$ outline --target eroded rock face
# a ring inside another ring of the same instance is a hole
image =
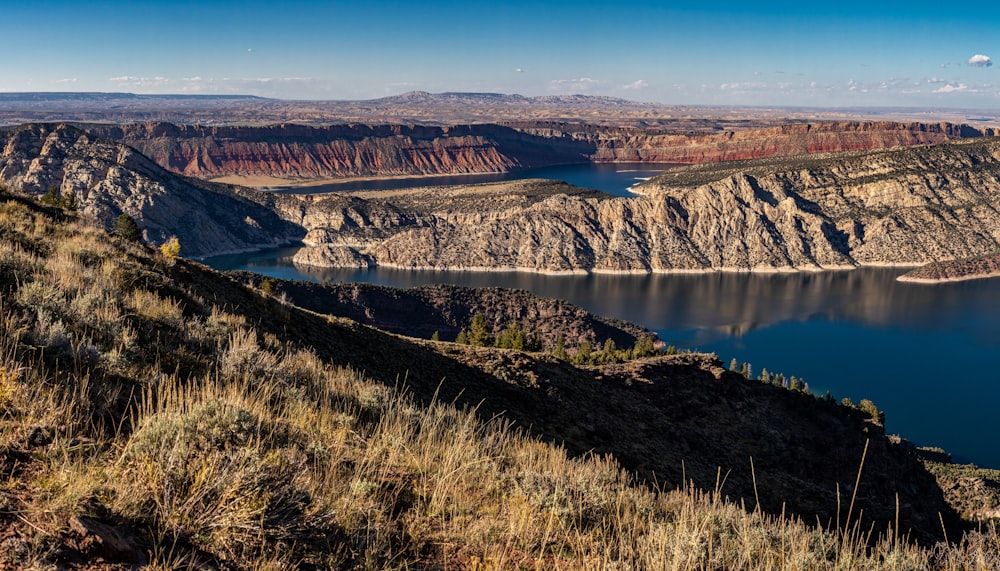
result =
[[[342,125],[319,127],[285,124],[266,127],[223,127],[181,126],[165,123],[147,123],[119,126],[101,125],[87,126],[88,131],[135,147],[164,167],[175,172],[203,178],[212,178],[230,175],[275,177],[298,179],[382,175],[453,174],[495,172],[548,165],[585,162],[593,147],[588,141],[568,139],[557,145],[547,138],[496,125],[481,125],[440,127],[389,125]]]
[[[178,173],[205,178],[229,176],[267,176],[291,179],[384,175],[451,174],[508,171],[514,169],[583,162],[653,162],[700,163],[938,143],[953,139],[997,134],[991,130],[982,131],[964,125],[879,122],[868,121],[790,125],[706,134],[693,134],[634,128],[597,126],[578,123],[520,122],[443,127],[387,125],[341,125],[320,128],[288,124],[265,127],[212,127],[150,123],[119,126],[105,125],[86,126],[89,132],[133,146],[165,168]]]
[[[0,132],[0,181],[9,187],[40,196],[53,186],[63,195],[73,192],[81,212],[94,217],[110,230],[120,214],[126,213],[135,219],[148,242],[158,245],[174,234],[179,238],[184,256],[191,257],[270,246],[300,237],[303,232],[297,227],[281,219],[269,208],[263,205],[268,197],[251,191],[239,196],[232,188],[179,177],[166,171],[140,153],[122,144],[109,142],[70,126],[35,124]],[[257,197],[261,204],[246,197]]]
[[[633,198],[537,192],[517,203],[517,182],[495,190],[499,198],[492,204],[478,200],[476,209],[461,208],[461,189],[430,189],[424,192],[452,193],[453,200],[424,206],[411,196],[404,205],[358,198],[298,199],[305,214],[298,222],[309,229],[306,248],[296,256],[296,263],[321,266],[379,265],[410,268],[508,270],[547,272],[651,272],[689,270],[802,270],[889,264],[918,265],[929,261],[982,255],[1000,249],[1000,141],[993,139],[924,147],[679,169],[668,172],[640,187],[645,196]]]

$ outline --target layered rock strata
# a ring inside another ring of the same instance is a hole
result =
[[[571,163],[639,161],[643,162],[700,163],[938,143],[953,139],[997,134],[991,129],[981,130],[962,125],[883,122],[872,121],[799,124],[708,133],[677,132],[658,128],[643,129],[554,122],[518,122],[445,127],[359,124],[318,127],[285,124],[266,127],[215,127],[153,123],[125,125],[87,125],[91,133],[133,146],[170,171],[208,179],[233,175],[275,177],[293,180],[343,177],[483,173]]]
[[[1000,142],[996,138],[921,147],[673,169],[639,187],[644,196],[618,199],[607,195],[522,192],[517,184],[544,186],[544,181],[410,191],[405,201],[351,197],[291,197],[281,207],[286,217],[309,230],[295,262],[313,266],[384,266],[426,269],[515,270],[557,273],[606,272],[633,273],[703,270],[766,271],[843,268],[861,265],[917,265],[932,261],[982,255],[1000,250]]]
[[[120,214],[128,214],[136,220],[146,241],[158,245],[171,236],[178,236],[185,258],[267,247],[301,237],[304,231],[278,217],[273,210],[249,198],[255,196],[265,203],[268,197],[251,191],[238,195],[232,188],[180,177],[165,170],[135,150],[122,144],[106,141],[73,127],[62,125],[32,124],[0,132],[0,182],[10,188],[41,196],[53,187],[61,197],[73,193],[78,210],[98,220],[107,228],[112,228]]]

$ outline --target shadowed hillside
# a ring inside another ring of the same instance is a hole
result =
[[[932,553],[895,539],[898,534],[931,542],[943,521],[958,538],[957,522],[933,479],[910,448],[886,437],[871,414],[726,372],[713,356],[687,354],[598,367],[577,367],[548,355],[408,339],[282,303],[219,273],[104,232],[61,208],[45,207],[22,195],[0,195],[0,437],[0,467],[4,469],[3,563],[16,568],[55,564],[85,568],[121,568],[149,560],[162,568],[202,566],[210,568],[447,567],[650,567],[756,569],[786,561],[810,568],[880,568],[887,560],[914,569],[996,556],[996,536],[971,534],[961,545]],[[828,533],[776,515],[783,513],[832,526]],[[691,492],[656,492],[654,482],[668,490],[689,482]],[[748,512],[723,500],[740,500]]]

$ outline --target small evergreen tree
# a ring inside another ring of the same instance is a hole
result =
[[[130,242],[141,242],[142,238],[141,232],[135,220],[127,214],[123,213],[118,218],[114,228],[113,233],[123,239]]]
[[[77,203],[75,193],[70,190],[62,195],[59,199],[59,206],[66,210],[73,211],[77,210]]]
[[[536,333],[528,337],[528,338],[525,350],[531,352],[538,352],[542,350],[542,342],[540,336]]]
[[[603,352],[610,356],[616,352],[617,348],[616,344],[613,339],[609,338],[605,341],[603,348]]]
[[[455,341],[457,344],[468,345],[469,341],[468,336],[464,328],[458,334]]]
[[[57,187],[51,184],[45,194],[41,197],[40,202],[45,205],[50,206],[58,206],[60,201]]]
[[[739,368],[739,364],[736,358],[734,356],[731,361],[729,365],[729,370],[734,372],[738,371]]]
[[[440,336],[439,331],[435,330],[432,335],[431,338],[432,341],[440,341]]]
[[[651,335],[644,335],[637,338],[632,350],[632,357],[636,358],[640,358],[652,355],[656,353],[655,344]]]
[[[485,318],[483,314],[477,313],[473,317],[468,335],[468,340],[470,344],[477,346],[490,346],[494,345],[494,338]]]
[[[556,340],[555,345],[552,350],[552,355],[556,358],[562,360],[568,360],[568,355],[565,347],[565,343],[563,335],[559,334]]]

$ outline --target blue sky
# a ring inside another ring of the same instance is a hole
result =
[[[760,7],[751,2],[390,2],[16,2],[5,0],[2,12],[5,25],[0,34],[0,91],[126,91],[138,93],[239,93],[291,99],[366,99],[411,91],[482,91],[536,95],[583,93],[674,104],[840,106],[921,106],[995,109],[1000,107],[1000,65],[985,65],[1000,57],[1000,4],[871,2],[772,2]]]

